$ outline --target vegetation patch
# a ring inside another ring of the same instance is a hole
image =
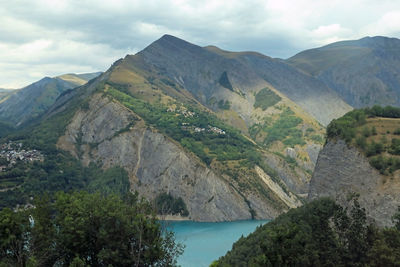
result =
[[[164,215],[169,214],[175,215],[188,216],[189,214],[186,205],[181,197],[176,198],[171,195],[172,194],[166,193],[160,193],[155,199],[155,204],[157,213],[160,214]]]
[[[306,204],[298,209],[293,209],[261,227],[247,237],[242,237],[232,246],[232,250],[210,266],[303,266],[397,266],[400,261],[400,216],[400,212],[394,216],[395,227],[379,229],[372,224],[368,224],[365,210],[359,206],[357,199],[353,199],[351,208],[343,208],[332,200],[324,198]]]
[[[261,130],[267,133],[267,135],[264,139],[263,144],[269,146],[276,141],[280,141],[289,146],[304,145],[303,135],[301,130],[296,128],[301,122],[302,124],[302,119],[294,115],[294,112],[288,108],[282,112],[277,120],[270,125],[266,124],[257,126],[258,129],[251,129],[250,132],[258,134]]]
[[[0,121],[0,138],[7,135],[11,133],[14,129],[9,123]]]
[[[7,208],[0,211],[0,266],[175,266],[177,257],[183,252],[183,246],[175,243],[174,237],[172,232],[165,231],[155,217],[150,204],[139,199],[136,195],[130,194],[123,198],[115,195],[107,196],[98,193],[92,194],[85,192],[76,192],[72,194],[57,193],[54,199],[44,196],[34,201],[35,208],[14,210]]]
[[[266,110],[267,108],[272,106],[276,104],[280,101],[281,101],[281,97],[268,88],[264,88],[258,92],[255,96],[255,99],[254,108],[258,108],[259,106],[262,110]]]
[[[231,104],[229,100],[224,100],[220,99],[222,100],[218,101],[218,108],[221,109],[225,110],[229,110],[231,106]]]
[[[160,103],[154,104],[150,104],[113,88],[109,88],[106,93],[114,98],[143,118],[148,123],[154,126],[162,132],[179,142],[183,146],[195,154],[208,165],[215,159],[222,161],[227,160],[250,159],[249,155],[257,153],[253,144],[240,134],[238,130],[226,125],[215,116],[210,113],[199,110],[190,106],[186,106],[180,105],[179,108],[169,108]]]
[[[385,175],[390,175],[400,168],[400,139],[397,135],[400,122],[400,108],[373,106],[375,107],[356,110],[351,111],[340,118],[332,121],[328,126],[327,131],[327,135],[329,139],[339,138],[345,140],[347,144],[357,147],[367,156],[371,165]]]

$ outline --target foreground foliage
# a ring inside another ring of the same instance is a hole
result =
[[[234,244],[232,250],[211,265],[214,266],[400,266],[400,214],[396,218],[396,226],[392,228],[379,229],[370,224],[367,224],[365,210],[360,207],[357,200],[353,200],[353,205],[349,209],[339,206],[331,199],[320,199],[307,204],[299,208],[291,210],[269,223],[256,229],[256,231],[245,238],[243,237]]]
[[[174,242],[173,233],[163,233],[160,225],[155,218],[150,205],[134,196],[130,195],[124,200],[114,195],[106,197],[98,193],[94,194],[83,192],[77,192],[72,194],[58,193],[52,202],[47,196],[37,200],[35,208],[15,212],[7,208],[0,211],[0,266],[133,266],[175,266],[177,256],[182,253],[182,247]]]

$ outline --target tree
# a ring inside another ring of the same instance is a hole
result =
[[[332,200],[324,198],[307,203],[303,206],[292,210],[259,228],[247,237],[242,237],[232,246],[232,250],[218,260],[212,263],[212,267],[221,266],[345,266],[400,266],[400,231],[398,230],[400,218],[400,211],[395,217],[396,227],[380,229],[371,224],[367,224],[365,211],[358,202],[357,197],[349,199],[348,207],[341,207]]]
[[[106,196],[98,193],[92,194],[85,192],[76,192],[71,194],[63,193],[58,193],[52,202],[47,195],[35,201],[35,208],[25,211],[14,212],[8,209],[3,210],[0,214],[1,252],[2,259],[7,257],[9,265],[24,266],[27,261],[34,262],[36,266],[171,266],[175,265],[177,256],[181,254],[183,250],[182,246],[175,243],[173,234],[169,232],[163,233],[160,225],[156,219],[150,204],[134,195],[130,195],[123,199],[115,195]],[[32,217],[32,223],[29,223],[28,215]]]
[[[400,207],[399,205],[397,212],[393,215],[392,219],[394,224],[395,224],[396,229],[400,231]]]
[[[0,211],[0,265],[11,266],[25,266],[28,256],[26,248],[29,238],[28,232],[29,226],[29,220],[26,213],[23,211],[15,212],[8,208],[6,208]]]

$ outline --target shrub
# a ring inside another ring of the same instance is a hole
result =
[[[181,197],[176,198],[174,197],[170,194],[164,193],[158,194],[155,200],[156,209],[158,214],[170,214],[174,215],[178,214],[182,216],[188,216],[189,214],[186,205]]]
[[[281,99],[282,98],[271,90],[267,88],[264,88],[258,92],[255,96],[255,99],[254,108],[258,108],[259,106],[262,110],[266,110],[267,108],[272,106],[279,102]]]
[[[228,101],[230,100],[225,100],[225,101],[221,99],[218,103],[218,108],[225,110],[229,110],[231,106],[230,102]]]

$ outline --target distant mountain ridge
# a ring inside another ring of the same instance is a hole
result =
[[[9,122],[15,126],[19,126],[32,120],[39,117],[41,115],[51,106],[59,95],[66,90],[71,89],[84,84],[90,79],[97,77],[101,73],[97,72],[98,73],[82,74],[67,74],[52,78],[46,77],[22,89],[4,92],[4,96],[2,97],[3,92],[0,92],[0,119]]]
[[[351,41],[344,41],[331,44],[319,48],[307,50],[299,53],[285,61],[296,67],[318,79],[337,92],[347,103],[356,108],[375,105],[389,105],[400,106],[400,40],[395,38],[390,38],[378,36],[376,37],[366,37],[359,40]]]

